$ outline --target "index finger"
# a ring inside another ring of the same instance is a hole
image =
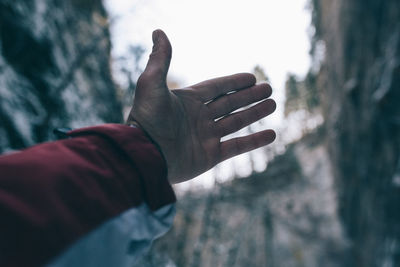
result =
[[[233,75],[207,80],[192,86],[190,86],[200,93],[201,97],[206,101],[212,100],[220,96],[230,92],[235,91],[246,88],[252,86],[256,83],[256,79],[254,75],[249,73],[239,73]]]

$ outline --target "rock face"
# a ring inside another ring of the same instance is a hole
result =
[[[211,195],[186,195],[179,204],[176,224],[171,232],[157,243],[152,252],[138,266],[242,266],[400,266],[400,33],[400,1],[396,0],[313,0],[313,22],[315,29],[313,44],[314,67],[310,71],[315,79],[311,82],[315,87],[324,117],[323,138],[312,135],[294,145],[282,156],[275,159],[268,167],[267,171],[244,180],[236,180],[231,184],[222,185]]]
[[[248,178],[236,179],[231,182],[219,185],[213,192],[193,193],[184,195],[178,202],[178,210],[173,229],[165,236],[158,240],[149,255],[135,266],[187,266],[191,267],[246,266],[283,266],[287,267],[302,266],[312,267],[325,266],[344,266],[347,256],[348,243],[344,236],[342,227],[337,212],[335,187],[327,152],[324,145],[322,129],[321,131],[308,136],[296,144],[289,147],[285,154],[277,157],[268,165],[267,171],[253,175]]]
[[[329,151],[332,162],[339,199],[339,208],[341,217],[352,243],[351,260],[348,266],[400,266],[400,86],[400,2],[396,0],[377,1],[373,0],[338,0],[332,1],[314,0],[314,14],[313,18],[316,29],[315,43],[325,46],[325,56],[320,73],[323,85],[324,113],[328,136]]]
[[[178,213],[173,230],[155,244],[152,252],[136,266],[328,266],[400,266],[400,11],[400,0],[312,0],[315,31],[312,50],[318,66],[313,66],[312,81],[315,91],[322,93],[310,104],[322,102],[325,124],[321,131],[306,137],[270,163],[266,172],[218,186],[212,193],[187,194],[178,204]],[[122,109],[110,71],[110,46],[107,16],[100,0],[0,0],[0,153],[22,148],[51,139],[54,127],[80,127],[105,122],[122,122]]]
[[[31,1],[15,0],[0,0],[0,153],[10,150],[23,148],[39,142],[47,141],[53,138],[52,131],[55,127],[81,127],[103,122],[121,122],[122,118],[121,105],[116,93],[116,89],[111,76],[109,64],[110,60],[110,46],[107,16],[100,0],[71,1],[51,0],[35,0]]]

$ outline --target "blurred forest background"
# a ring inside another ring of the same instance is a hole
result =
[[[173,229],[165,236],[157,241],[149,253],[137,266],[374,266],[392,267],[400,266],[400,6],[399,0],[312,0],[310,3],[314,33],[310,41],[312,64],[306,78],[288,74],[286,85],[285,117],[301,120],[301,137],[289,142],[280,136],[273,146],[261,149],[269,163],[264,172],[254,172],[246,179],[231,179],[222,183],[216,175],[213,189],[179,194],[178,211]],[[138,69],[134,66],[144,52],[140,47],[132,47],[131,56],[124,59],[111,59],[110,20],[101,0],[0,0],[0,153],[6,153],[53,139],[53,128],[66,126],[74,128],[106,122],[123,122],[123,108],[129,105]],[[128,82],[122,85],[115,82],[110,65],[111,61],[117,61]],[[259,68],[254,68],[259,80],[267,80],[267,75]]]

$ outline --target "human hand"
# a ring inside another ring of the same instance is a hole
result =
[[[128,119],[128,123],[138,123],[159,146],[167,162],[168,178],[171,183],[179,183],[190,179],[206,171],[224,160],[271,143],[275,138],[275,132],[271,130],[265,130],[247,136],[235,138],[222,142],[221,137],[228,135],[272,113],[276,107],[274,100],[268,98],[273,91],[267,83],[256,85],[255,75],[244,73],[208,80],[189,87],[173,90],[168,89],[166,80],[172,53],[172,49],[169,40],[163,31],[157,29],[153,34],[153,49],[144,72],[138,79],[133,106]],[[247,109],[233,113],[236,110],[262,100],[263,101]]]

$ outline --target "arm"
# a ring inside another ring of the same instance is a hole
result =
[[[127,266],[150,244],[151,240],[165,231],[172,222],[174,195],[169,184],[188,180],[231,157],[271,143],[275,137],[274,131],[268,130],[221,142],[221,138],[242,128],[272,113],[275,109],[275,101],[268,99],[273,89],[267,84],[256,84],[254,75],[245,73],[209,80],[189,87],[170,91],[165,83],[171,57],[171,46],[165,34],[159,30],[153,33],[154,47],[145,71],[138,80],[134,104],[127,123],[138,125],[142,130],[122,125],[109,125],[89,128],[71,132],[72,139],[39,145],[16,154],[0,157],[0,266],[36,266],[47,262],[60,252],[65,251],[55,262],[70,266]],[[249,108],[245,107],[256,102],[260,102]],[[160,148],[161,155],[152,141]],[[246,109],[236,112],[240,107]]]
[[[95,235],[101,235],[101,229],[105,227],[117,238],[119,230],[114,227],[118,220],[130,216],[129,221],[135,220],[135,214],[140,210],[141,223],[145,224],[160,210],[174,203],[175,199],[173,192],[166,178],[166,165],[159,152],[142,131],[128,126],[111,124],[72,131],[69,134],[72,138],[56,142],[42,144],[14,154],[0,157],[0,266],[38,266],[48,261],[73,244],[81,247],[88,246],[84,241]],[[89,251],[105,249],[116,249],[117,245],[126,246],[119,251],[127,252],[130,243],[137,239],[134,235],[128,240],[119,239],[115,246],[95,245]],[[152,238],[167,230],[159,227],[147,232],[152,235],[139,238],[150,243]],[[173,210],[160,215],[159,222],[166,221],[171,225]],[[85,259],[96,258],[90,252]],[[102,241],[110,243],[112,239]],[[85,257],[80,257],[82,263]]]

